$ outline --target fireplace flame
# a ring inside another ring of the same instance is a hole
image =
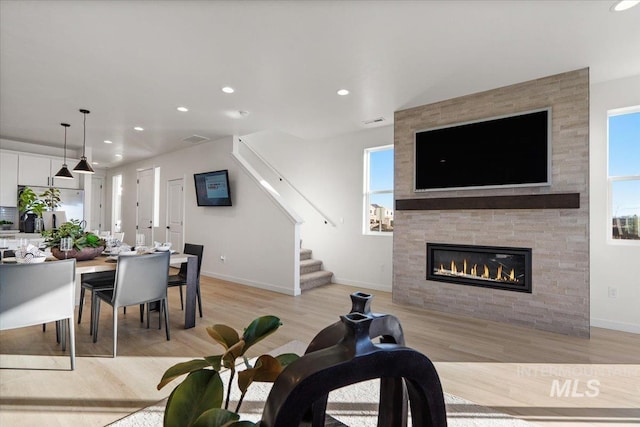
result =
[[[486,266],[488,265],[484,265],[484,271],[482,275],[481,276],[482,278],[489,279],[490,277],[489,272],[489,268]]]
[[[485,264],[479,268],[477,264],[475,264],[469,269],[467,260],[464,258],[461,269],[457,268],[459,267],[453,259],[450,263],[450,268],[446,269],[442,263],[436,273],[440,275],[458,276],[470,278],[479,278],[487,280],[518,283],[518,279],[516,278],[515,269],[512,268],[508,275],[503,269],[503,265],[498,265],[494,276],[489,267]]]

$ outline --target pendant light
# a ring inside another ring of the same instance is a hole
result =
[[[85,154],[86,144],[86,115],[90,113],[90,111],[85,109],[78,110],[84,115],[83,126],[83,154],[79,163],[74,167],[73,171],[76,172],[86,174],[94,174],[95,172],[88,162]]]
[[[71,126],[66,123],[60,123],[64,128],[64,161],[62,166],[60,170],[55,174],[55,178],[66,179],[72,179],[74,178],[71,172],[70,172],[66,163],[66,156],[67,134],[67,128]]]

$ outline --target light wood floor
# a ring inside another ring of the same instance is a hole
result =
[[[276,333],[254,347],[249,356],[256,356],[293,340],[308,343],[319,330],[336,321],[351,308],[349,294],[359,289],[338,284],[311,290],[298,297],[292,297],[203,277],[204,316],[193,329],[184,330],[177,289],[170,289],[171,341],[166,341],[163,331],[141,327],[136,309],[120,317],[118,357],[111,359],[110,307],[103,306],[99,343],[93,344],[88,332],[88,316],[77,328],[77,368],[69,372],[69,359],[55,343],[55,329],[52,323],[44,334],[39,326],[0,332],[0,426],[101,426],[166,397],[172,387],[159,391],[155,388],[164,371],[175,363],[206,355],[220,354],[221,350],[207,335],[205,326],[223,322],[241,330],[255,317],[269,313],[280,317],[284,325]],[[407,345],[421,351],[434,361],[447,392],[545,426],[620,425],[640,425],[640,335],[593,328],[591,340],[571,337],[393,304],[389,293],[365,291],[375,295],[372,306],[374,312],[394,314],[402,322]],[[569,380],[570,386],[559,396],[552,396],[553,388]]]

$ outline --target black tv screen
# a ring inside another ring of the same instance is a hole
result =
[[[445,190],[453,189],[492,188],[506,186],[539,186],[551,184],[551,108],[546,109],[419,131],[415,135],[415,191]]]
[[[196,197],[198,206],[232,206],[231,195],[227,170],[216,171],[194,174]]]

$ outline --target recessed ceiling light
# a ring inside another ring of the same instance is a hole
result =
[[[341,89],[337,91],[337,94],[341,96],[345,96],[349,94],[349,91],[346,89]]]
[[[96,161],[93,161],[92,163],[93,165],[97,165],[100,163]]]
[[[618,12],[627,10],[635,6],[640,3],[640,0],[623,0],[616,2],[610,9],[610,11],[614,12]]]
[[[139,131],[144,131],[144,128],[140,127],[141,126],[138,126],[134,127],[134,130]]]
[[[115,157],[122,158],[122,154],[115,154]]]
[[[112,141],[110,140],[104,140],[104,143],[108,144],[112,144]]]
[[[187,108],[183,106],[179,106],[181,107],[177,107],[177,110],[181,112],[187,112],[189,111],[188,108]]]
[[[221,89],[224,93],[230,94],[235,92],[234,88],[233,88],[229,86],[226,86]]]

